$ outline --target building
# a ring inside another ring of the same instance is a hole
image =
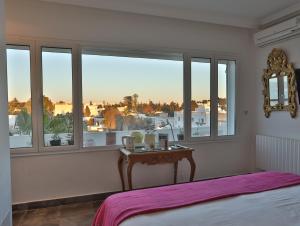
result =
[[[92,103],[88,103],[90,104],[85,104],[84,107],[85,110],[87,106],[90,112],[90,116],[95,116],[93,117],[99,116],[104,109],[105,108],[100,107],[100,105]]]
[[[191,120],[192,124],[191,127],[193,128],[205,126],[209,126],[210,124],[210,108],[205,108],[205,106],[204,105],[200,105],[194,110],[196,111],[192,111],[192,115]],[[182,111],[178,111],[174,112],[174,127],[177,128],[183,128],[184,126],[184,114],[183,109]]]
[[[55,103],[54,115],[58,115],[61,114],[63,115],[67,113],[72,113],[73,109],[73,105],[69,103]]]

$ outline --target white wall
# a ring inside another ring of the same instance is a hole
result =
[[[5,66],[6,66],[5,49],[4,43],[5,43],[4,27],[5,23],[4,8],[4,0],[0,0],[0,107],[0,168],[0,225],[6,226],[11,225],[11,193],[10,170],[10,158],[8,142],[8,129],[7,106],[7,92]]]
[[[300,134],[299,130],[300,126],[300,106],[298,109],[298,116],[294,119],[291,118],[289,113],[285,112],[272,112],[270,118],[265,118],[263,110],[263,94],[262,96],[263,84],[261,79],[263,73],[263,69],[267,67],[267,63],[266,65],[268,55],[272,50],[274,48],[282,48],[286,53],[288,57],[290,62],[294,64],[294,68],[300,68],[300,38],[297,38],[285,41],[272,45],[268,46],[264,48],[257,48],[256,53],[256,60],[257,70],[255,74],[256,76],[256,86],[257,88],[255,94],[257,105],[256,121],[257,127],[257,134],[273,136],[286,137],[291,138],[300,139]],[[297,103],[298,101],[298,94],[297,96]]]
[[[32,0],[8,0],[7,5],[7,35],[14,35],[76,40],[91,42],[109,43],[113,45],[126,45],[135,48],[163,48],[197,49],[233,53],[239,56],[239,67],[237,93],[237,98],[238,137],[232,141],[216,143],[209,143],[194,145],[195,149],[194,157],[197,164],[196,179],[234,174],[242,172],[247,172],[250,168],[251,148],[253,139],[250,135],[253,130],[252,122],[254,114],[253,90],[255,86],[253,64],[253,53],[252,39],[248,30],[222,26],[149,16],[145,16],[70,6],[60,5]],[[118,151],[100,151],[94,152],[24,157],[12,157],[13,202],[17,203],[104,192],[121,190],[121,185],[117,169]],[[162,166],[139,166],[134,167],[133,183],[138,187],[158,185],[172,182],[172,167],[168,165]],[[180,165],[179,177],[183,179],[188,176],[189,170],[187,163],[183,161]],[[247,110],[248,114],[243,113]]]

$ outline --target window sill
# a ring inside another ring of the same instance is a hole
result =
[[[18,152],[18,150],[12,151],[11,154],[11,158],[26,157],[42,156],[53,155],[58,155],[75,154],[79,154],[93,152],[105,152],[118,151],[119,148],[123,146],[119,145],[113,145],[111,146],[87,147],[73,150],[63,150],[45,151],[33,152],[35,151],[25,152]],[[233,142],[237,141],[237,136],[227,136],[229,137],[223,136],[225,137],[220,137],[213,139],[205,139],[201,140],[187,141],[180,142],[178,143],[185,146],[194,145],[209,144],[218,143]]]

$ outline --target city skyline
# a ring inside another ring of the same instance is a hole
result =
[[[82,67],[83,103],[87,103],[91,101],[97,103],[107,102],[113,104],[120,103],[124,97],[136,93],[139,95],[139,102],[147,103],[150,100],[156,103],[169,103],[172,101],[178,103],[183,103],[183,61],[153,59],[90,55],[82,55]],[[72,102],[72,88],[71,83],[72,79],[71,62],[72,57],[70,53],[43,52],[43,73],[44,95],[48,96],[53,102],[65,101],[66,102]],[[27,101],[30,97],[30,55],[29,50],[23,50],[7,49],[8,64],[7,69],[8,74],[9,100],[16,98],[21,102]],[[193,99],[198,100],[208,100],[210,92],[210,63],[193,63],[192,74],[193,82],[191,89],[198,91],[193,93]],[[218,82],[226,85],[225,65],[219,65],[219,79],[224,78]],[[219,96],[224,98],[226,93],[225,86],[221,85],[219,88]],[[198,83],[201,87],[198,90]],[[17,67],[14,62],[18,63]]]

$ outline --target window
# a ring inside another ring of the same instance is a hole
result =
[[[211,110],[210,89],[211,67],[211,63],[210,59],[192,58],[191,69],[191,116],[193,120],[191,120],[191,137],[209,137],[211,133],[210,119],[211,115]]]
[[[42,61],[43,95],[43,121],[44,143],[45,146],[59,146],[74,145],[73,105],[72,84],[72,49],[47,48],[43,47],[42,50]]]
[[[11,149],[16,153],[68,150],[115,145],[122,145],[122,137],[129,135],[134,136],[136,144],[150,146],[154,143],[159,143],[159,139],[168,138],[169,142],[211,140],[221,137],[236,135],[235,112],[235,105],[236,61],[231,59],[190,55],[148,52],[104,50],[80,50],[80,45],[49,45],[36,40],[7,46],[8,109],[10,144]],[[286,97],[288,90],[283,80],[275,83],[270,82],[270,88],[276,91],[279,87],[283,86]],[[272,96],[272,100],[277,98]]]
[[[183,140],[183,61],[181,56],[172,57],[172,58],[165,57],[151,58],[99,55],[87,52],[82,55],[82,83],[83,105],[83,147],[121,144],[121,136],[128,135],[136,136],[136,143],[143,143],[143,140],[150,140],[155,138],[157,142],[159,137],[167,136],[170,141]]]
[[[235,61],[225,60],[218,60],[218,136],[235,135],[235,83],[236,69],[236,65]]]
[[[31,114],[32,110],[31,97],[31,82],[30,75],[31,77],[30,64],[30,50],[28,46],[11,46],[11,45],[7,47],[7,68],[8,90],[8,110],[9,126],[10,144],[10,148],[25,148],[32,147],[32,118]]]

